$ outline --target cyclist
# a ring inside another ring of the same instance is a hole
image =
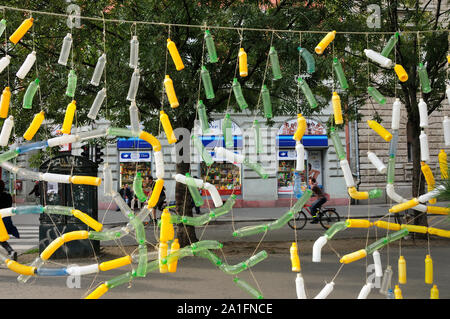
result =
[[[319,217],[318,219],[317,213],[321,207],[327,200],[327,199],[324,193],[321,188],[317,185],[316,180],[314,177],[310,177],[309,180],[309,184],[314,195],[315,196],[317,196],[317,200],[315,200],[312,204],[310,208],[310,212],[313,218],[313,219],[310,224],[315,224],[319,222]]]

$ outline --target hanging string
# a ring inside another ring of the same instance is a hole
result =
[[[236,58],[236,62],[234,74],[233,79],[236,78],[239,65],[239,51],[242,46],[243,38],[243,30],[239,30],[239,28],[237,31],[239,35],[240,38],[238,48],[238,53]],[[229,109],[230,105],[231,95],[233,91],[231,86],[229,93],[226,110],[226,114],[229,113]]]

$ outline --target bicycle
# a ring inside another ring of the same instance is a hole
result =
[[[329,229],[333,224],[340,221],[340,217],[335,208],[325,207],[327,208],[320,207],[317,214],[320,225],[325,229]],[[288,221],[288,225],[295,230],[300,230],[304,228],[308,220],[307,215],[304,211],[305,210],[308,214],[312,216],[309,208],[312,205],[305,205],[302,210],[296,213],[293,218]]]

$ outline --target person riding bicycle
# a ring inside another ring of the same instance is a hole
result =
[[[310,212],[313,218],[313,219],[310,224],[315,224],[319,222],[319,217],[318,219],[317,213],[321,207],[327,200],[327,199],[324,193],[321,188],[317,185],[316,180],[314,177],[310,177],[309,180],[309,184],[313,193],[314,193],[314,196],[317,196],[317,200],[313,202],[310,208]]]

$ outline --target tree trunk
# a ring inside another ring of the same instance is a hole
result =
[[[181,216],[183,215],[193,217],[191,201],[192,202],[190,193],[186,185],[177,182],[175,188],[175,194],[176,210],[177,214]],[[179,224],[177,228],[177,236],[181,248],[189,245],[193,243],[198,241],[195,231],[195,227],[182,224]],[[186,161],[189,159],[189,156],[185,157],[177,151],[176,154],[177,161],[176,168],[176,173],[184,175],[190,172],[190,161]],[[189,147],[185,147],[188,149],[180,148],[180,152],[188,152],[185,154],[190,154]],[[182,143],[184,136],[181,135],[176,137],[179,139],[177,143]]]

